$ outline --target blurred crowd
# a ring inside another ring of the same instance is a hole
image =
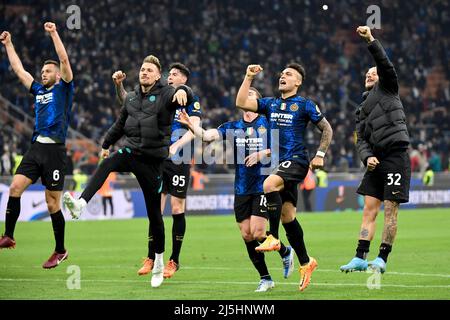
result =
[[[366,24],[368,1],[350,0],[335,2],[323,11],[321,3],[310,0],[226,0],[201,0],[197,1],[179,0],[135,1],[101,0],[97,1],[78,0],[76,4],[81,8],[81,30],[69,30],[64,26],[69,15],[66,10],[72,3],[65,1],[52,2],[28,0],[0,4],[1,15],[0,29],[11,31],[14,45],[25,67],[38,79],[42,63],[45,59],[57,57],[50,39],[43,30],[44,21],[55,21],[68,52],[74,73],[76,89],[71,127],[100,144],[103,135],[112,124],[120,108],[111,79],[113,71],[121,69],[127,74],[125,88],[129,90],[134,87],[141,62],[147,54],[157,55],[166,69],[171,62],[180,61],[191,69],[190,85],[199,97],[203,108],[203,127],[210,128],[241,117],[234,105],[235,97],[248,64],[257,63],[264,67],[264,72],[254,83],[264,96],[277,95],[278,74],[288,62],[295,61],[305,65],[307,74],[300,93],[317,102],[334,129],[334,140],[327,157],[327,170],[344,172],[362,167],[354,148],[354,112],[364,90],[364,74],[373,63],[365,44],[355,33],[356,26]],[[411,139],[411,155],[414,171],[424,171],[430,163],[437,171],[448,170],[450,138],[449,118],[450,90],[450,10],[448,1],[414,1],[381,1],[381,30],[373,30],[374,38],[379,38],[396,67],[401,87],[401,96],[406,111]],[[33,111],[32,99],[19,83],[9,66],[4,50],[0,55],[0,94],[32,115]],[[318,144],[320,134],[311,124],[307,134],[307,142],[313,153]],[[209,169],[227,172],[230,168],[214,166]],[[2,140],[1,150],[5,150],[7,138]]]

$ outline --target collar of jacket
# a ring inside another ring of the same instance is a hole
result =
[[[141,88],[140,84],[136,85],[134,89],[137,95],[144,96],[146,96],[150,94],[158,94],[162,87],[163,89],[164,85],[161,81],[162,80],[157,80],[154,85],[147,93],[143,93],[141,90]]]

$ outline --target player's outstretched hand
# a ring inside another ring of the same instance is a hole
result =
[[[313,170],[318,169],[322,169],[324,165],[324,158],[316,156],[317,157],[314,157],[310,163],[310,169]]]
[[[367,26],[359,26],[356,30],[359,36],[360,36],[368,42],[370,42],[374,40],[374,38],[371,33],[371,29]]]
[[[186,91],[181,89],[176,92],[173,97],[172,102],[174,102],[176,101],[178,105],[183,106],[185,106],[187,102],[187,95]]]
[[[191,123],[190,118],[185,109],[182,109],[179,114],[177,121],[187,126],[191,125]]]
[[[100,155],[102,159],[105,159],[109,157],[110,153],[111,152],[107,149],[102,149],[101,153]]]
[[[369,171],[370,171],[374,170],[379,163],[380,163],[378,159],[375,157],[369,157],[367,160],[367,167]]]
[[[259,65],[250,65],[247,67],[246,76],[251,79],[252,79],[258,74],[262,71],[263,71],[263,68]]]
[[[44,27],[45,31],[46,31],[50,33],[56,32],[56,27],[55,23],[50,22],[46,22],[44,25]]]
[[[120,70],[113,73],[112,78],[114,82],[116,85],[120,85],[126,78],[126,74]]]
[[[180,113],[177,120],[180,123],[186,125],[184,126],[192,127],[191,116],[190,118],[185,109],[181,109]]]
[[[0,36],[0,40],[3,45],[5,45],[11,43],[11,34],[7,31],[3,31]]]

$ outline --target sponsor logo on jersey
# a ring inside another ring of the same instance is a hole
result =
[[[280,113],[271,113],[271,118],[278,119],[287,119],[292,120],[294,116],[295,115],[290,114]]]
[[[239,144],[256,144],[263,143],[263,138],[236,138],[236,143]]]
[[[36,95],[36,103],[43,104],[47,104],[53,101],[53,92],[52,92],[41,95]]]

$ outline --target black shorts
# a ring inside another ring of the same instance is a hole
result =
[[[31,179],[33,184],[40,178],[47,190],[54,191],[62,191],[64,186],[65,171],[67,158],[66,157],[66,149],[64,144],[47,144],[36,142],[34,142],[25,154],[15,174],[21,174]]]
[[[175,164],[170,160],[165,160],[163,166],[163,186],[162,193],[171,195],[182,199],[186,198],[187,191],[189,186],[190,174],[190,164]]]
[[[397,151],[379,160],[380,162],[372,172],[367,170],[357,190],[357,194],[372,196],[382,201],[389,200],[401,203],[405,203],[409,201],[409,194],[411,174],[410,159],[407,151]]]
[[[308,172],[309,167],[296,161],[289,160],[281,162],[272,174],[280,176],[284,182],[284,189],[280,193],[283,202],[291,202],[295,207],[297,206],[298,192],[298,185],[303,182]]]
[[[261,212],[261,207],[267,208],[266,201],[264,194],[253,194],[251,195],[235,195],[234,202],[234,208],[236,221],[239,223],[247,219],[251,216],[259,216],[268,219],[268,215],[267,210],[262,210],[266,212]]]

